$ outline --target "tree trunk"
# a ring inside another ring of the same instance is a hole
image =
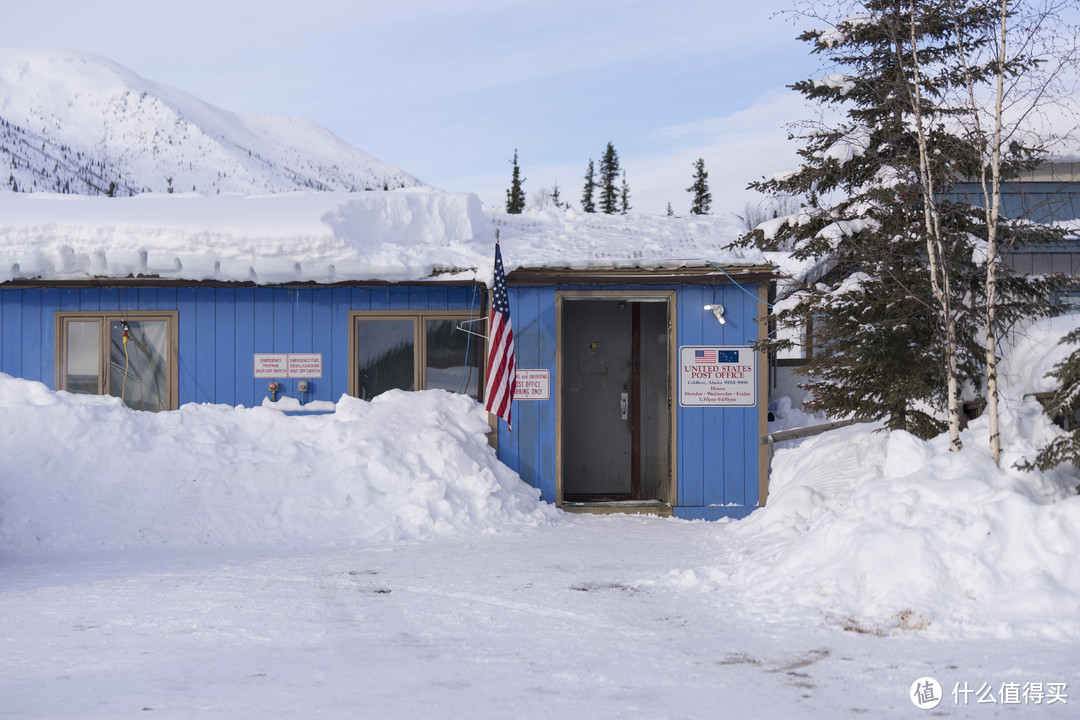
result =
[[[962,443],[959,436],[960,408],[957,374],[957,354],[956,321],[953,309],[949,273],[944,261],[944,249],[928,145],[924,125],[920,84],[920,69],[917,52],[916,21],[916,0],[910,0],[911,24],[911,60],[914,77],[909,93],[917,132],[919,152],[919,173],[922,186],[922,196],[928,260],[932,289],[940,307],[945,331],[945,359],[947,383],[947,412],[951,453],[962,450]],[[898,61],[904,61],[898,38]]]
[[[965,51],[959,16],[954,2],[950,0],[957,41],[957,52],[963,71],[976,133],[982,155],[980,182],[984,200],[985,218],[987,226],[985,340],[985,373],[987,400],[986,414],[988,422],[989,448],[996,464],[1000,465],[1001,450],[996,327],[998,243],[998,223],[1000,216],[1000,177],[1004,92],[1004,67],[1006,58],[1007,24],[1007,0],[1001,1],[997,65],[995,69],[996,91],[993,138],[990,142],[990,155],[988,168],[983,147],[984,134],[979,114],[980,108],[974,92],[974,83]]]

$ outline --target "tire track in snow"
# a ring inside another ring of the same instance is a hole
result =
[[[628,628],[624,625],[599,621],[596,616],[591,617],[565,610],[471,593],[441,590],[433,588],[403,587],[401,591],[485,604],[490,606],[527,613],[543,617],[564,620],[598,629],[615,632],[628,637],[638,637],[655,634],[644,631],[640,628]]]

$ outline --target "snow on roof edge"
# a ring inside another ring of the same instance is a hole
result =
[[[0,281],[102,280],[132,278],[193,281],[252,282],[257,284],[473,280],[491,284],[494,232],[499,231],[506,271],[532,267],[576,270],[673,268],[692,266],[758,267],[771,264],[759,251],[728,248],[746,229],[734,214],[677,218],[647,215],[610,216],[558,210],[510,215],[485,208],[474,193],[449,193],[428,187],[387,191],[349,192],[301,192],[273,195],[146,194],[124,199],[48,194],[0,193]]]

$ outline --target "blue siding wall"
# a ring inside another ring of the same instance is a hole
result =
[[[759,501],[758,408],[678,407],[677,476],[678,502],[675,514],[684,517],[712,518],[747,514]],[[677,345],[747,346],[758,339],[758,325],[753,321],[760,311],[755,286],[748,286],[745,291],[733,285],[717,286],[680,286],[678,295]],[[702,306],[716,303],[724,305],[726,322],[722,325]],[[758,373],[767,372],[764,363],[758,362]],[[767,403],[767,398],[758,397],[758,403]]]
[[[1004,182],[1001,186],[1001,212],[1005,217],[1026,219],[1034,222],[1043,223],[1080,218],[1080,183],[1063,181],[1059,182],[1046,181],[1038,182]],[[983,200],[981,185],[974,183],[959,183],[945,196],[949,199],[956,199],[982,206]]]
[[[626,286],[601,288],[563,287],[513,287],[509,288],[517,367],[531,369],[548,369],[551,375],[551,399],[547,401],[517,401],[512,405],[513,429],[500,422],[498,443],[500,459],[541,491],[543,499],[555,502],[557,466],[555,449],[558,441],[555,399],[559,380],[556,374],[557,341],[555,299],[557,290],[598,289],[632,292],[636,290],[676,290],[676,345],[749,345],[758,339],[756,284],[742,288],[731,285]],[[677,497],[675,513],[682,517],[711,519],[747,514],[759,501],[758,408],[727,408],[677,407],[677,397],[672,400],[677,409]],[[714,303],[724,304],[726,324],[721,325],[702,306]],[[759,364],[759,372],[766,372],[763,362]]]
[[[254,353],[323,353],[323,378],[309,380],[310,390],[304,400],[336,400],[348,390],[349,311],[356,310],[408,309],[458,310],[479,309],[472,287],[403,287],[267,288],[249,287],[88,288],[8,289],[0,291],[0,372],[55,386],[55,311],[133,311],[174,310],[178,312],[179,403],[208,402],[250,406],[260,404],[267,395],[267,380],[253,378]],[[284,396],[298,397],[294,380],[283,381]]]
[[[500,459],[535,487],[540,488],[542,499],[554,503],[556,499],[556,390],[558,381],[556,367],[556,326],[555,289],[551,287],[513,287],[508,289],[515,346],[515,364],[522,369],[549,369],[551,395],[548,401],[516,401],[512,405],[513,430],[509,431],[505,423],[500,422],[498,444]]]
[[[306,400],[336,400],[348,391],[349,312],[355,310],[473,310],[479,315],[480,308],[473,287],[392,287],[310,288],[211,287],[10,289],[0,291],[0,372],[55,385],[55,311],[105,311],[174,310],[178,312],[179,401],[255,406],[267,396],[267,380],[253,378],[254,353],[322,353],[324,377],[312,380]],[[758,337],[756,286],[693,285],[606,287],[510,287],[510,301],[518,367],[550,371],[551,400],[514,402],[512,432],[499,423],[499,457],[551,501],[556,500],[556,448],[557,338],[555,299],[557,290],[674,290],[676,294],[676,345],[750,345]],[[685,408],[676,406],[676,515],[709,518],[744,514],[758,504],[758,408]],[[721,326],[703,305],[723,303],[727,322]],[[283,396],[297,397],[294,380],[283,381]]]

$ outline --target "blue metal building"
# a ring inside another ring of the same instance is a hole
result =
[[[342,258],[302,256],[294,281],[261,282],[269,261],[256,246],[248,247],[248,269],[223,273],[221,259],[213,262],[217,278],[183,277],[196,252],[189,238],[159,248],[160,225],[136,240],[135,261],[130,250],[73,246],[80,227],[113,228],[113,220],[69,219],[31,251],[15,248],[0,260],[11,268],[0,289],[0,371],[68,391],[117,395],[137,410],[168,410],[190,402],[252,406],[272,397],[316,407],[347,394],[367,399],[387,389],[439,389],[479,396],[483,389],[486,282],[495,223],[503,229],[519,380],[511,428],[499,421],[493,439],[500,459],[541,491],[542,497],[567,509],[669,513],[686,518],[742,517],[766,500],[767,465],[759,439],[767,430],[767,369],[750,347],[765,331],[767,285],[773,272],[758,254],[714,251],[714,242],[731,228],[716,221],[555,218],[519,221],[473,211],[469,227],[440,254],[458,253],[451,270],[423,266],[394,281],[372,276],[394,274],[385,267],[344,276]],[[548,236],[563,245],[570,226],[592,258],[586,263],[574,262],[574,247],[555,252]],[[648,234],[678,239],[682,255],[671,255],[670,242],[644,254]],[[440,252],[437,238],[405,256]],[[459,257],[475,244],[475,266],[469,269]],[[19,237],[33,222],[7,228],[8,237]],[[324,269],[305,279],[300,264]],[[166,255],[165,272],[149,267]],[[618,243],[628,239],[636,251],[627,253]],[[695,258],[710,251],[722,262]],[[598,246],[609,255],[596,261]]]

